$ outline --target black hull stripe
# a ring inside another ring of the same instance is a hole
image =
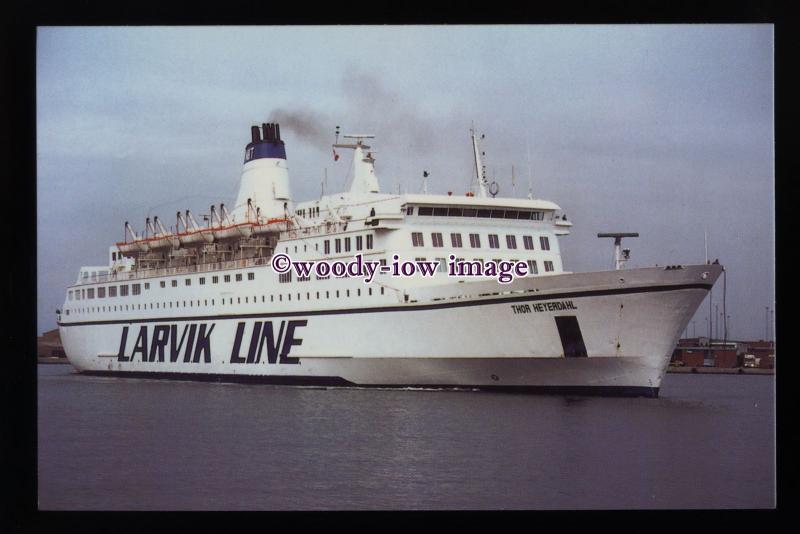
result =
[[[73,322],[59,322],[58,325],[63,327],[97,325],[192,321],[230,320],[271,317],[281,317],[360,314],[365,313],[402,312],[510,303],[585,297],[673,291],[692,289],[698,289],[709,290],[713,284],[703,283],[625,288],[602,290],[593,290],[547,294],[530,294],[497,298],[493,299],[447,302],[433,304],[411,304],[376,307],[367,307],[333,310],[317,310],[282,312],[270,312],[239,314],[225,314],[167,317]]]
[[[220,374],[117,371],[82,371],[81,375],[127,378],[209,382],[276,385],[303,386],[399,389],[477,390],[494,392],[594,396],[629,397],[658,397],[659,388],[638,386],[500,386],[405,384],[401,385],[393,384],[380,385],[368,384],[357,384],[336,376],[271,376]]]

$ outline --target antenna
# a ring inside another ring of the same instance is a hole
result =
[[[704,237],[705,257],[705,263],[707,264],[709,263],[708,256],[708,236],[707,229],[708,228],[704,227]]]
[[[614,238],[614,262],[616,270],[620,270],[626,261],[628,261],[630,257],[630,249],[621,250],[621,240],[625,237],[639,237],[639,233],[635,232],[628,232],[626,233],[598,233],[597,238]]]
[[[516,197],[516,188],[514,166],[512,163],[511,171],[512,191],[512,197]]]
[[[478,147],[478,141],[475,133],[474,122],[471,129],[470,129],[474,155],[475,166],[479,188],[479,197],[486,197],[488,184],[485,174],[485,168],[482,164],[481,159],[481,154]]]
[[[528,133],[526,132],[527,157],[528,169],[528,199],[533,199],[532,188],[532,181],[531,166],[530,149],[530,145],[528,137]]]

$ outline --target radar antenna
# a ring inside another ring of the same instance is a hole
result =
[[[630,258],[630,249],[621,250],[621,241],[623,237],[639,237],[639,233],[633,232],[626,233],[598,233],[597,238],[614,238],[614,262],[616,270],[620,270]]]

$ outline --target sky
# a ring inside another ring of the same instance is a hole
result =
[[[774,34],[772,25],[691,25],[203,27],[40,27],[36,33],[38,333],[55,328],[55,312],[81,266],[106,264],[109,245],[122,239],[125,220],[141,232],[147,215],[173,225],[176,210],[205,213],[211,204],[234,203],[251,124],[278,120],[286,147],[293,197],[298,201],[317,198],[326,171],[329,191],[342,190],[350,169],[347,155],[334,164],[331,151],[336,125],[344,132],[373,134],[377,173],[383,191],[421,192],[423,169],[430,173],[428,192],[462,194],[474,183],[469,127],[486,136],[482,143],[488,175],[500,184],[500,196],[532,196],[556,202],[573,222],[572,234],[560,239],[564,269],[577,272],[612,268],[612,240],[596,238],[598,232],[635,231],[641,236],[623,242],[632,252],[628,267],[697,263],[718,258],[726,268],[729,339],[764,339],[775,302],[774,117]],[[686,334],[708,334],[708,298],[688,326]],[[722,311],[722,278],[711,296],[714,324]]]

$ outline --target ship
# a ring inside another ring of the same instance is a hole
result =
[[[376,173],[372,134],[340,135],[338,126],[332,152],[353,154],[352,165],[343,192],[323,191],[318,199],[294,202],[285,145],[278,122],[251,126],[237,195],[230,210],[222,203],[197,218],[188,210],[176,213],[175,225],[167,227],[159,217],[148,218],[141,233],[125,221],[123,240],[109,246],[106,265],[80,267],[77,281],[66,289],[64,304],[55,314],[67,359],[79,373],[138,378],[162,378],[327,387],[440,388],[590,395],[657,397],[676,341],[722,271],[720,263],[625,268],[630,251],[619,246],[626,233],[597,234],[615,238],[613,269],[572,273],[563,267],[558,238],[569,235],[572,223],[555,202],[536,198],[500,197],[496,182],[489,182],[475,130],[470,130],[474,162],[470,190],[460,194],[428,194],[426,182],[421,193],[382,192]],[[311,262],[332,262],[359,257],[382,266],[371,281],[348,274],[280,272],[272,262],[278,255]],[[505,263],[524,263],[528,272],[510,281],[448,269],[450,262]],[[436,263],[433,276],[396,276],[390,267],[402,259]]]

